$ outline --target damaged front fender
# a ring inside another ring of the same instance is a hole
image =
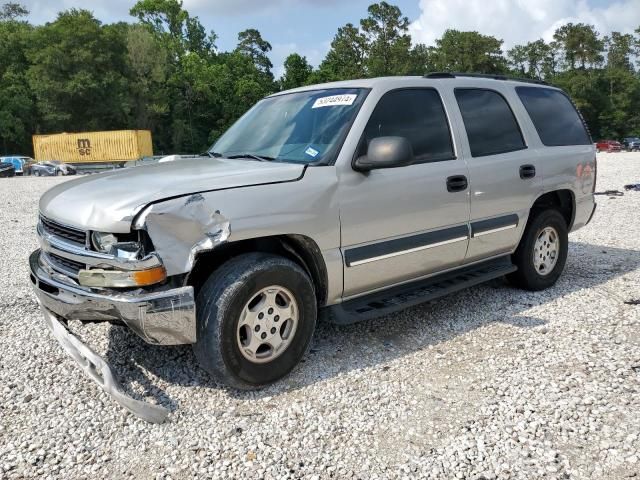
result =
[[[230,227],[230,221],[218,210],[211,210],[201,193],[185,196],[149,205],[139,214],[134,223],[135,229],[144,229],[148,232],[156,251],[163,263],[169,276],[181,274],[188,272],[192,269],[197,254],[204,251],[208,251],[227,241],[231,232]]]

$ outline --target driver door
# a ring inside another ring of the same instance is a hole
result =
[[[373,138],[389,136],[403,136],[412,144],[415,160],[412,165],[396,168],[379,169],[364,173],[351,171],[341,180],[339,193],[343,258],[344,262],[344,297],[354,296],[415,279],[460,265],[464,259],[469,241],[469,206],[468,169],[464,160],[456,157],[449,120],[438,91],[432,88],[409,88],[389,91],[381,97],[370,118],[361,140],[358,155],[366,154],[367,145]]]

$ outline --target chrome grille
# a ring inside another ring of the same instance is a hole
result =
[[[77,276],[80,270],[86,268],[85,264],[80,263],[57,255],[51,253],[47,253],[46,256],[49,264],[56,270],[62,273],[66,273],[73,274],[73,276]]]
[[[84,231],[59,224],[40,215],[40,222],[44,231],[52,235],[62,238],[67,241],[84,247],[86,244],[87,233]]]

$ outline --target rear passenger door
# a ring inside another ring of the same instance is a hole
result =
[[[522,118],[523,108],[516,100],[513,89],[455,88],[454,93],[467,139],[464,148],[470,175],[470,211],[471,235],[465,263],[511,252],[517,244],[525,225],[529,209],[542,189],[542,170],[536,151],[528,148],[522,125],[516,118]]]

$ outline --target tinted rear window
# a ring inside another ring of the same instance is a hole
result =
[[[516,87],[516,91],[524,105],[544,145],[549,146],[585,145],[592,144],[590,137],[580,116],[568,97],[560,91],[546,88],[530,87]]]
[[[483,89],[456,89],[455,94],[463,119],[468,138],[472,156],[476,157],[510,152],[526,148],[521,132],[514,116],[507,102],[502,95],[495,91]]]

